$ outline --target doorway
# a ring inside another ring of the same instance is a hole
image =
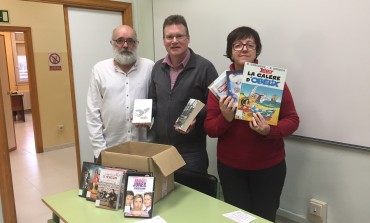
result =
[[[32,110],[31,106],[28,76],[27,57],[25,45],[27,44],[24,37],[24,32],[0,32],[4,36],[5,46],[6,60],[8,71],[3,74],[3,81],[8,83],[2,93],[4,97],[8,97],[10,94],[10,103],[5,103],[3,109],[12,111],[5,111],[10,115],[6,116],[7,132],[9,148],[9,152],[18,149],[27,149],[28,152],[35,154],[36,152],[35,148],[33,124],[32,123]],[[7,102],[9,98],[4,98],[4,101]],[[27,146],[22,146],[27,142]]]
[[[26,65],[27,69],[28,83],[29,88],[28,90],[29,94],[30,108],[32,107],[32,114],[31,112],[32,120],[32,127],[34,135],[34,147],[36,153],[42,153],[43,151],[41,128],[40,117],[38,103],[37,87],[35,73],[35,69],[33,52],[31,31],[31,27],[22,27],[4,26],[0,26],[0,31],[7,34],[14,33],[22,33],[23,38],[22,43],[25,50],[19,54],[25,54],[19,56],[25,56],[25,58],[22,58],[23,66]],[[14,67],[14,63],[7,63],[12,65],[8,67],[9,71],[11,69],[19,71],[19,67]],[[13,48],[10,45],[6,46],[6,51],[10,51],[13,52]],[[10,96],[12,88],[10,89],[9,94]],[[25,69],[20,69],[21,73]],[[16,93],[17,89],[13,89],[15,91]],[[6,95],[2,95],[3,98]],[[3,109],[9,109],[8,107]]]

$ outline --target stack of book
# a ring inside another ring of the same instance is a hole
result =
[[[114,210],[124,209],[124,217],[152,218],[154,194],[155,178],[151,172],[137,172],[136,170],[119,168],[114,168],[96,164],[89,162],[83,162],[78,196],[86,198],[86,200],[95,202],[96,207]]]
[[[259,112],[265,119],[268,124],[273,125],[277,125],[281,105],[281,101],[287,74],[287,70],[283,68],[280,68],[267,65],[257,64],[246,62],[243,70],[225,71],[209,86],[210,91],[218,98],[220,98],[225,95],[231,96],[234,100],[234,105],[237,109],[235,115],[235,119],[250,121],[252,120],[253,114]]]

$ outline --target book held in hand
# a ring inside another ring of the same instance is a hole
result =
[[[152,218],[153,214],[154,189],[155,185],[155,178],[151,172],[138,172],[134,173],[127,173],[126,176],[125,196],[124,217],[147,218]]]
[[[226,69],[224,72],[219,75],[217,79],[212,82],[208,87],[211,92],[212,92],[219,100],[222,96],[227,95],[227,86]]]
[[[185,132],[187,131],[190,125],[197,115],[201,110],[204,106],[204,102],[203,104],[200,100],[194,99],[191,98],[183,110],[181,115],[179,116],[174,125],[174,127],[176,127],[180,129]]]
[[[243,76],[243,71],[241,70],[234,70],[232,71],[226,71],[227,85],[227,95],[232,97],[234,104],[235,108],[238,104],[238,100],[241,89]]]
[[[152,121],[152,99],[135,99],[134,103],[133,116],[132,123],[143,123],[150,124]]]
[[[286,69],[266,65],[250,63],[245,63],[245,64],[238,102],[237,110],[235,116],[236,119],[251,121],[252,119],[253,113],[259,112],[265,119],[268,124],[277,126],[280,109],[282,96],[284,88],[287,73]]]

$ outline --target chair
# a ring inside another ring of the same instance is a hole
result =
[[[215,176],[208,174],[203,174],[191,171],[185,170],[176,170],[174,174],[174,180],[179,183],[189,187],[198,191],[206,194],[215,198],[219,198],[219,187],[218,180]]]

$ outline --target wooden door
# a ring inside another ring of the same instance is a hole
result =
[[[11,103],[10,91],[9,84],[9,80],[7,62],[6,54],[5,39],[4,35],[0,35],[0,70],[1,90],[1,94],[3,98],[4,107],[5,121],[7,133],[8,147],[11,151],[12,150],[16,149],[16,141],[14,125],[13,118]]]

